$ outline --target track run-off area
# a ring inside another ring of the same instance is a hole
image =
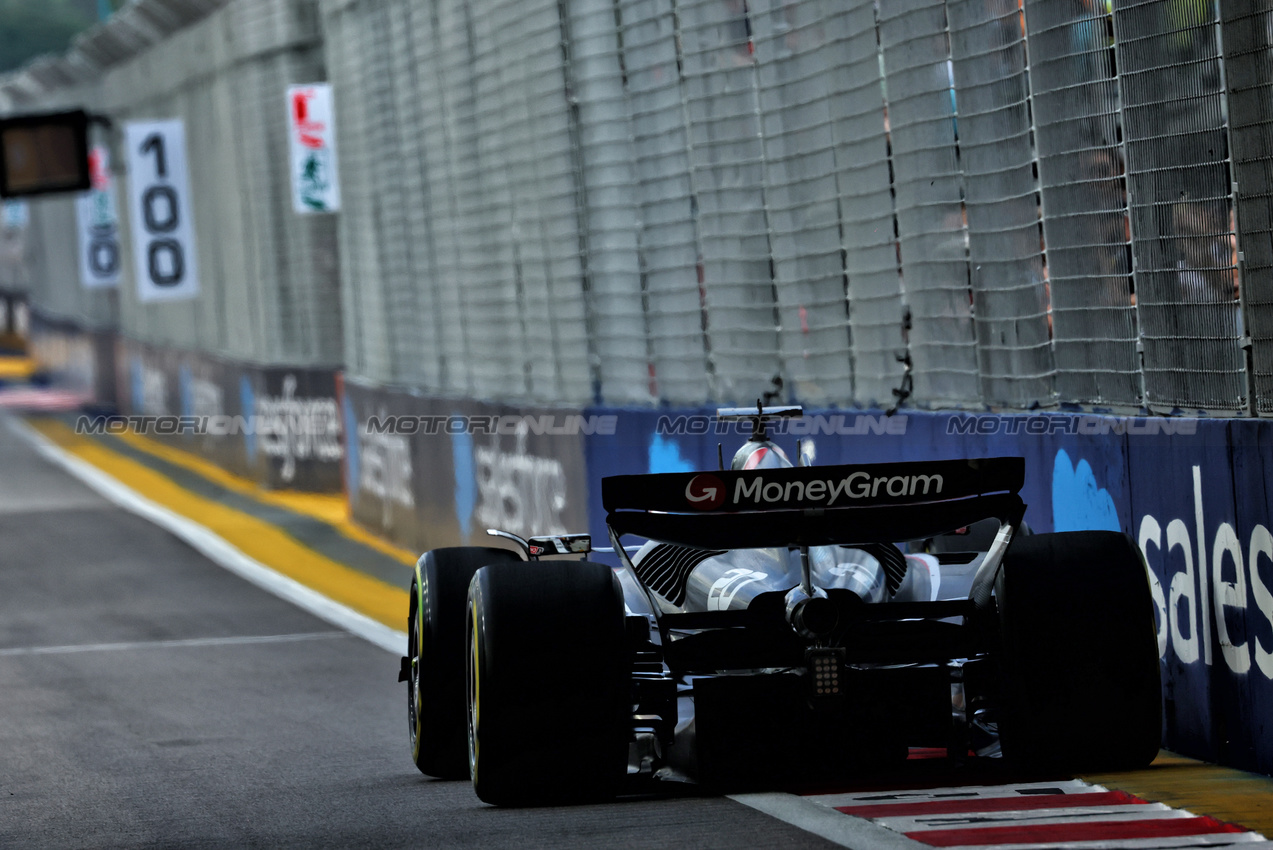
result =
[[[1146,772],[1084,777],[1008,777],[994,765],[959,767],[940,759],[915,758],[894,774],[836,788],[773,790],[717,798],[676,782],[607,804],[503,810],[480,803],[467,782],[432,781],[414,769],[407,748],[405,688],[396,681],[413,553],[393,548],[347,522],[338,498],[261,492],[193,456],[137,437],[78,438],[61,420],[0,417],[0,847],[836,847],[1207,847],[1256,845],[1273,829],[1273,780],[1165,754]]]

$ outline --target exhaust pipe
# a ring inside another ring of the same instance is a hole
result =
[[[800,636],[808,640],[817,640],[828,637],[835,626],[838,619],[836,608],[822,588],[811,588],[812,593],[807,592],[803,587],[798,586],[791,589],[785,596],[785,612],[787,621]]]

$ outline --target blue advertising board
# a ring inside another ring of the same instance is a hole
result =
[[[1176,751],[1242,768],[1273,773],[1273,601],[1273,535],[1270,531],[1270,476],[1273,472],[1273,421],[1106,416],[1074,413],[980,414],[910,411],[889,418],[879,411],[822,411],[788,423],[772,438],[794,459],[798,440],[813,440],[819,464],[929,460],[1012,455],[1026,458],[1026,520],[1036,532],[1103,529],[1126,531],[1139,545],[1150,569],[1164,679],[1165,744]],[[605,540],[605,514],[600,503],[600,479],[609,475],[715,469],[719,452],[725,463],[745,440],[749,425],[717,422],[709,408],[692,409],[593,409],[616,417],[614,433],[585,437],[590,531],[598,541]]]

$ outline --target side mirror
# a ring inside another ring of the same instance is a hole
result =
[[[88,135],[89,116],[83,110],[59,113],[19,115],[0,119],[0,196],[8,198],[66,192],[83,192],[91,188]]]

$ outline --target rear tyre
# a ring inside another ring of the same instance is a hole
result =
[[[1087,531],[1034,535],[1013,540],[995,585],[1001,632],[1002,709],[999,726],[1004,757],[1025,769],[1120,770],[1146,766],[1156,757],[1161,739],[1161,685],[1154,613],[1145,566],[1136,547],[1126,535],[1117,532]]]
[[[489,564],[520,561],[518,557],[508,550],[482,547],[458,547],[432,550],[422,556],[420,574],[424,586],[412,582],[408,624],[408,659],[412,662],[408,680],[408,721],[413,760],[422,773],[441,778],[466,778],[468,772],[465,707],[465,607],[469,582],[480,567]]]
[[[627,771],[630,712],[630,676],[624,634],[624,604],[620,587],[609,566],[590,562],[553,561],[530,564],[496,564],[477,571],[468,597],[469,700],[468,736],[470,771],[476,793],[484,802],[508,806],[573,802],[607,798],[616,793]]]

